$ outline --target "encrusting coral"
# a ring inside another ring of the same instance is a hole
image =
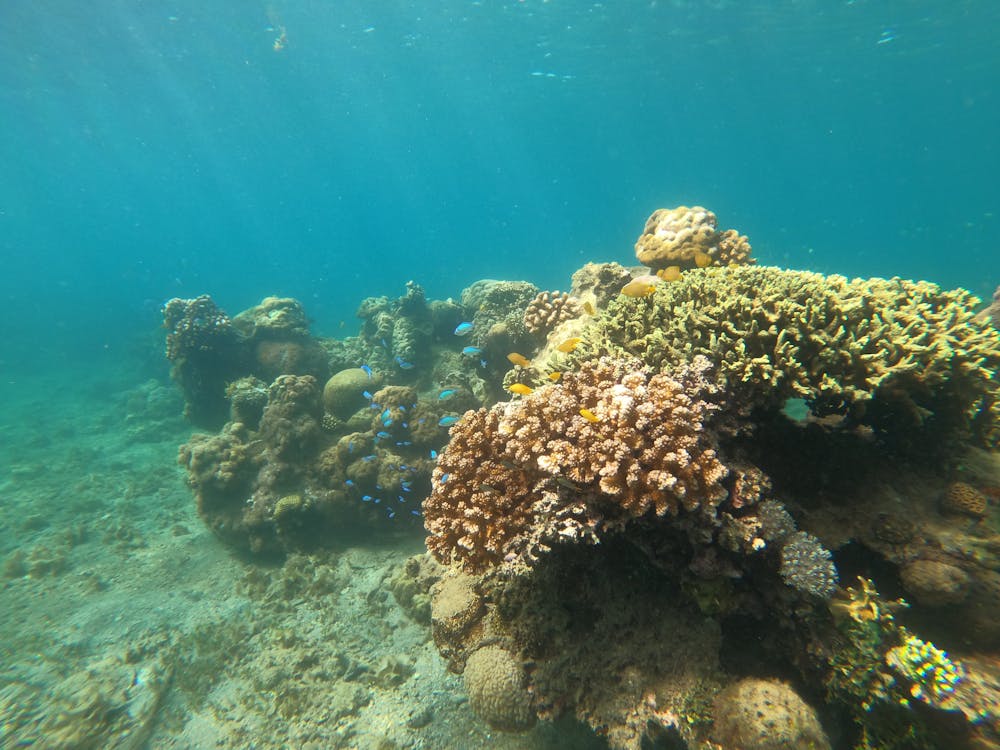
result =
[[[672,209],[658,209],[648,218],[643,231],[635,245],[636,256],[640,263],[655,269],[661,269],[676,265],[681,268],[710,265],[752,264],[751,247],[746,236],[742,236],[735,230],[718,231],[716,215],[701,206],[680,206]]]
[[[727,493],[722,483],[729,471],[718,458],[706,420],[716,407],[705,397],[713,390],[705,377],[707,362],[697,361],[676,376],[652,375],[640,367],[603,360],[585,364],[579,372],[568,374],[561,383],[517,400],[467,414],[451,431],[451,439],[434,472],[434,488],[424,506],[429,548],[443,562],[459,561],[472,571],[503,562],[526,563],[555,540],[596,539],[603,532],[649,513],[658,516],[699,510],[710,515]]]
[[[641,298],[619,297],[580,334],[584,341],[569,358],[575,362],[600,356],[633,357],[654,368],[668,370],[701,354],[716,363],[724,385],[747,411],[757,406],[778,409],[790,398],[803,398],[816,414],[840,414],[898,438],[917,428],[930,427],[949,437],[969,435],[987,446],[1000,440],[1000,382],[993,376],[1000,367],[1000,332],[976,315],[977,299],[964,290],[946,291],[931,283],[889,279],[849,280],[843,277],[765,267],[737,266],[688,270],[676,281],[658,284],[654,294]]]

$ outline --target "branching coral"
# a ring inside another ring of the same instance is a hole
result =
[[[562,382],[519,400],[468,413],[452,430],[451,442],[440,457],[434,476],[434,488],[424,507],[429,549],[443,562],[457,560],[473,571],[505,562],[527,563],[555,539],[596,539],[605,531],[647,514],[659,516],[699,510],[710,514],[727,493],[722,483],[729,470],[717,458],[712,434],[705,423],[715,408],[705,397],[711,389],[704,375],[709,364],[701,359],[676,376],[652,375],[640,367],[603,360],[586,364],[578,373],[568,374]]]
[[[603,355],[637,357],[648,365],[666,370],[702,354],[717,362],[722,379],[741,405],[779,408],[789,398],[805,398],[817,413],[850,414],[854,420],[897,435],[931,424],[941,433],[968,434],[990,445],[1000,439],[1000,383],[994,376],[1000,365],[1000,332],[974,314],[979,301],[965,290],[944,291],[934,284],[893,279],[848,280],[843,277],[762,267],[727,267],[687,271],[678,281],[658,284],[655,294],[640,299],[620,297],[580,335],[585,339],[571,357],[577,360]]]
[[[534,334],[546,335],[563,322],[579,315],[584,311],[579,301],[565,292],[552,292],[546,291],[538,294],[528,305],[524,314],[524,322],[528,331]]]

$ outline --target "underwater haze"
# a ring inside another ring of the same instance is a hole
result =
[[[1000,373],[1000,1],[986,0],[0,0],[0,747],[57,750],[971,750],[1000,749]]]
[[[729,2],[633,1],[193,3],[110,0],[96,4],[5,2],[0,33],[0,251],[4,259],[3,367],[20,370],[43,352],[99,357],[128,334],[155,326],[164,300],[210,293],[227,309],[241,309],[270,292],[304,300],[321,329],[334,330],[368,294],[396,293],[411,278],[440,298],[481,277],[530,278],[543,287],[560,288],[583,260],[629,260],[634,239],[653,208],[683,203],[707,206],[751,238],[761,262],[853,275],[896,275],[967,287],[987,299],[1000,273],[997,217],[1000,111],[996,88],[1000,7],[990,2]]]

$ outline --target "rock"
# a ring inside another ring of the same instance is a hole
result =
[[[830,750],[830,744],[813,709],[805,703],[791,687],[778,681],[753,678],[745,678],[731,685],[716,697],[712,738],[727,750]]]

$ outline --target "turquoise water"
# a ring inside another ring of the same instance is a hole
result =
[[[605,740],[567,719],[516,736],[495,732],[477,719],[423,626],[398,608],[387,584],[406,558],[424,549],[419,533],[278,564],[245,559],[212,535],[199,518],[175,454],[193,431],[163,355],[162,306],[169,298],[208,294],[232,316],[272,294],[301,300],[318,336],[341,338],[358,332],[357,306],[368,296],[399,296],[413,279],[434,299],[454,298],[479,278],[527,280],[541,289],[568,289],[571,274],[589,260],[634,264],[633,244],[654,208],[704,205],[751,240],[758,263],[849,276],[897,276],[967,289],[987,301],[1000,281],[1000,192],[999,5],[992,2],[659,1],[219,2],[108,0],[92,4],[8,0],[0,11],[0,366],[0,586],[0,741],[8,747],[107,747],[108,736],[78,728],[80,716],[133,717],[114,747],[604,747]],[[322,731],[303,718],[323,714]]]
[[[1000,273],[995,245],[1000,104],[995,91],[997,7],[988,2],[886,4],[875,2],[622,2],[518,2],[216,4],[108,2],[98,4],[7,2],[0,34],[0,111],[3,115],[0,248],[6,262],[0,292],[9,311],[3,321],[4,365],[18,368],[35,355],[38,339],[94,357],[107,344],[157,323],[157,308],[166,298],[212,292],[226,308],[243,309],[267,292],[298,297],[325,328],[351,318],[358,299],[396,290],[411,277],[442,298],[481,277],[530,278],[542,287],[558,287],[584,259],[626,259],[641,222],[656,206],[702,204],[751,237],[763,261],[855,275],[897,275],[965,286],[986,297]],[[283,50],[272,48],[282,26],[288,37]]]

